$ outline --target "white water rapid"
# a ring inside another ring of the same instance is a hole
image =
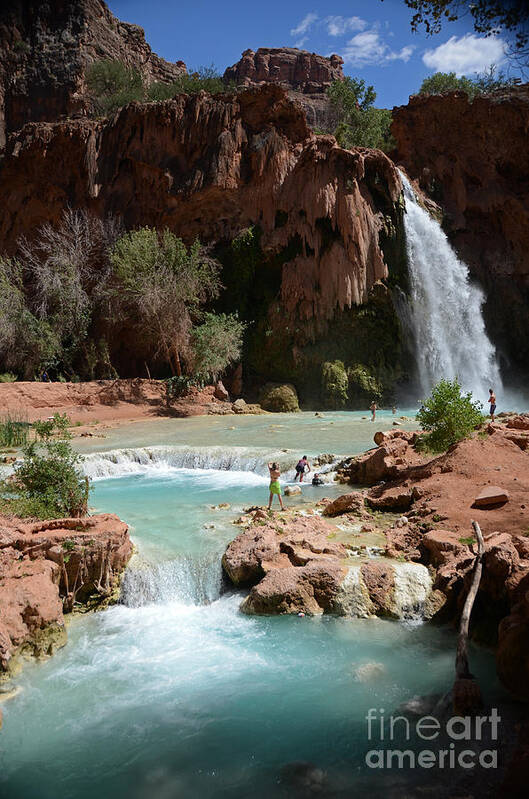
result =
[[[406,208],[404,219],[406,237],[411,296],[402,320],[413,338],[421,396],[427,396],[433,385],[443,378],[450,379],[457,377],[465,390],[472,392],[475,398],[486,404],[489,386],[501,392],[501,381],[495,350],[486,333],[482,312],[484,296],[479,287],[470,282],[468,267],[458,259],[439,223],[420,206],[410,183],[401,172]]]

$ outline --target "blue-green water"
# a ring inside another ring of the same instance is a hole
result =
[[[454,638],[451,631],[428,626],[341,618],[256,618],[239,614],[240,596],[222,586],[219,564],[221,551],[237,531],[231,520],[244,506],[267,500],[267,478],[262,472],[262,440],[245,452],[234,450],[225,466],[253,464],[254,469],[200,469],[171,465],[187,458],[194,439],[190,434],[185,448],[153,461],[143,453],[97,462],[115,476],[96,482],[93,503],[97,509],[116,512],[129,523],[138,552],[124,581],[124,603],[103,612],[71,620],[68,645],[45,663],[29,663],[18,680],[21,694],[4,705],[4,727],[0,735],[0,796],[9,799],[122,799],[170,799],[313,796],[310,786],[290,783],[284,766],[301,761],[316,770],[318,795],[346,797],[367,793],[376,796],[402,795],[401,775],[375,775],[366,769],[363,758],[370,748],[365,718],[368,708],[385,708],[387,714],[413,695],[447,691],[453,679]],[[492,697],[500,696],[490,655],[482,651],[472,651],[472,666]],[[317,488],[305,487],[303,501],[322,495]],[[313,436],[309,453],[327,449]],[[202,465],[204,456],[202,439],[195,460]],[[211,509],[220,502],[230,502],[230,509]],[[338,492],[339,487],[327,486],[323,493]]]

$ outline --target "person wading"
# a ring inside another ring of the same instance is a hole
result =
[[[370,408],[372,415],[371,421],[374,422],[376,417],[376,415],[377,405],[375,401],[373,401],[370,406]]]
[[[281,495],[281,488],[279,479],[280,477],[280,470],[276,461],[268,464],[270,479],[269,492],[269,500],[268,509],[270,511],[274,495],[277,495],[280,505],[282,511],[284,507]]]
[[[294,483],[299,476],[299,483],[303,482],[303,478],[305,474],[310,472],[311,468],[306,455],[304,455],[302,459],[299,460],[296,466],[296,474],[294,479]]]

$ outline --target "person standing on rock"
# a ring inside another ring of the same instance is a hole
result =
[[[278,465],[276,462],[268,463],[270,479],[269,492],[269,500],[268,509],[270,511],[274,495],[277,495],[280,503],[281,510],[284,510],[284,507],[281,494],[281,488],[279,479],[280,477],[280,470]]]
[[[376,415],[377,405],[375,401],[373,401],[370,406],[370,408],[372,415],[371,421],[374,422],[376,417]]]
[[[490,388],[489,391],[489,397],[488,401],[490,405],[490,411],[491,421],[494,422],[494,417],[496,409],[496,397],[494,392],[492,388]]]
[[[299,460],[296,466],[296,474],[294,479],[294,483],[299,475],[299,483],[303,482],[303,478],[305,474],[310,472],[311,468],[306,455],[304,455],[302,459]]]

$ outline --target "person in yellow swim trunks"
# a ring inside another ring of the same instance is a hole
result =
[[[277,495],[280,503],[281,510],[284,510],[284,507],[281,494],[281,488],[279,479],[280,477],[280,470],[278,465],[276,462],[268,463],[270,478],[269,492],[270,490],[268,508],[270,511],[274,495]]]

